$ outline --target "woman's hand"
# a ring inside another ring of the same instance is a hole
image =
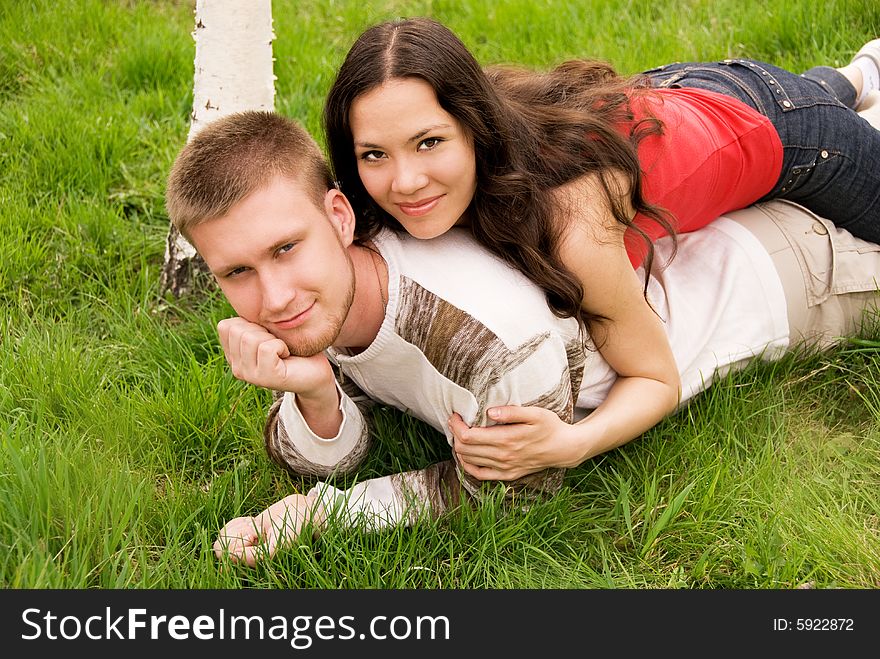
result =
[[[509,481],[549,467],[565,467],[579,464],[579,457],[571,455],[572,448],[571,441],[572,426],[564,422],[553,412],[541,407],[503,406],[488,409],[488,416],[499,425],[483,427],[469,427],[457,413],[450,416],[448,424],[454,438],[454,448],[460,459],[464,470],[477,479]]]

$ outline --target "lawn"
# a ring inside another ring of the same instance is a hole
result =
[[[525,511],[506,511],[496,502],[407,528],[365,535],[332,528],[256,568],[223,569],[209,549],[218,529],[231,517],[255,513],[287,493],[311,486],[269,462],[260,437],[270,394],[231,377],[213,328],[232,311],[214,291],[175,300],[159,288],[168,224],[163,202],[165,176],[188,131],[193,75],[193,3],[166,1],[41,0],[0,4],[0,454],[0,586],[7,588],[570,588],[855,589],[880,587],[880,345],[877,332],[826,354],[793,356],[730,376],[636,441],[570,471],[558,498]],[[862,43],[880,34],[876,0],[786,0],[527,2],[520,0],[484,1],[274,0],[276,110],[303,122],[317,136],[323,96],[348,46],[366,25],[395,16],[432,15],[455,30],[483,63],[518,62],[543,68],[569,56],[601,57],[627,74],[668,62],[750,56],[799,70],[818,64],[844,65]],[[379,413],[376,449],[360,474],[362,478],[425,465],[449,455],[442,436],[387,408]]]

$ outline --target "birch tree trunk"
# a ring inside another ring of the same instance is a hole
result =
[[[206,124],[220,117],[243,110],[257,110],[274,111],[274,82],[272,48],[273,33],[272,29],[271,0],[196,0],[195,28],[192,34],[195,41],[193,103],[188,141]],[[212,283],[204,263],[194,249],[172,225],[167,236],[165,260],[161,278],[161,289],[179,298]]]

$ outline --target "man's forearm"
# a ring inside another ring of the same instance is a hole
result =
[[[459,505],[463,497],[468,496],[461,484],[453,461],[447,460],[421,469],[365,480],[345,490],[338,489],[326,483],[318,483],[308,494],[309,499],[314,501],[325,516],[334,519],[336,524],[348,528],[355,528],[366,531],[374,531],[398,525],[410,525],[423,516],[436,517]]]
[[[273,460],[296,474],[325,477],[335,473],[349,473],[359,466],[368,452],[371,438],[365,416],[353,399],[337,389],[335,411],[339,420],[334,422],[336,434],[327,437],[319,434],[310,426],[301,409],[297,397],[287,392],[277,399],[269,411],[264,433],[267,451]]]
[[[340,407],[340,395],[336,386],[332,385],[324,390],[308,395],[296,395],[295,402],[304,420],[313,433],[320,437],[329,439],[337,436],[343,420],[343,416]]]

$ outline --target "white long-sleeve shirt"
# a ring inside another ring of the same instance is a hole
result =
[[[352,471],[366,455],[369,444],[368,416],[362,410],[367,399],[396,407],[443,432],[452,443],[446,420],[455,411],[470,425],[489,425],[485,410],[496,405],[538,405],[552,410],[569,423],[582,417],[602,402],[617,376],[590,342],[580,335],[576,320],[559,318],[549,310],[543,293],[528,279],[477,244],[465,230],[454,229],[428,242],[385,231],[374,240],[388,267],[388,300],[385,319],[373,344],[355,356],[330,348],[328,356],[341,372],[340,403],[343,420],[336,438],[324,439],[314,434],[304,421],[291,394],[285,394],[273,405],[266,427],[267,448],[274,459],[298,473],[322,476]],[[698,232],[679,236],[679,253],[666,269],[656,269],[649,280],[648,299],[664,322],[682,379],[682,403],[708,386],[719,376],[758,356],[771,360],[783,354],[789,342],[784,291],[768,254],[754,236],[735,222],[722,218]],[[471,496],[479,496],[481,485],[449,461],[420,470],[362,481],[344,492],[321,482],[310,492],[348,523],[361,523],[374,528],[410,520],[427,511],[438,514],[458,502],[458,485]],[[555,491],[562,484],[562,469],[549,469],[507,485],[511,493],[533,494]],[[669,238],[657,241],[655,263],[664,264],[672,246]]]

